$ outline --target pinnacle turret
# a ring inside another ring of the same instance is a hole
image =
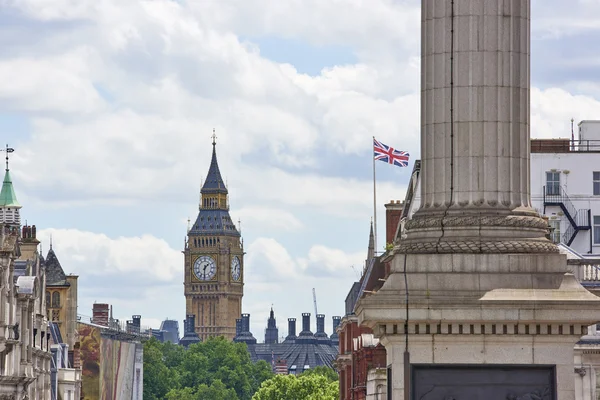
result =
[[[213,148],[211,162],[208,173],[201,190],[201,194],[228,194],[227,188],[222,178],[219,168],[216,153],[216,137],[213,131],[213,143],[212,141]]]
[[[13,186],[12,181],[10,174],[10,170],[6,169],[1,191],[0,194],[0,207],[8,207],[21,208],[21,206],[18,202],[16,196]]]
[[[366,261],[368,265],[374,257],[375,255],[374,234],[373,226],[373,222],[371,221],[368,250],[367,259]]]
[[[8,146],[6,150],[7,154],[7,158],[5,174],[0,195],[0,223],[8,225],[20,225],[20,210],[22,206],[18,202],[13,186],[8,163],[8,153],[13,151]]]

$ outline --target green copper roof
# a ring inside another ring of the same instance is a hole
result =
[[[7,206],[17,207],[21,207],[16,197],[12,183],[9,170],[6,171],[0,194],[0,206],[4,207]]]

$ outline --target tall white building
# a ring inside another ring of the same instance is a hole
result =
[[[542,214],[547,216],[553,229],[552,237],[555,242],[567,245],[584,257],[600,256],[600,121],[581,121],[573,139],[535,139],[531,141],[531,193],[532,205]]]

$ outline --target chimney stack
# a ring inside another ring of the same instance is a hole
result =
[[[242,333],[250,332],[250,314],[242,314]]]
[[[323,314],[317,314],[316,318],[317,320],[317,331],[314,336],[317,338],[320,343],[326,343],[329,341],[328,336],[325,332],[325,315]]]
[[[105,303],[95,303],[93,306],[93,313],[92,322],[95,324],[104,326],[109,327],[109,305]]]
[[[195,332],[195,315],[193,314],[188,314],[186,319],[184,323],[184,334],[188,333],[192,333]]]
[[[242,331],[242,320],[243,319],[239,318],[237,319],[236,320],[236,337],[240,335]]]
[[[311,314],[309,313],[303,313],[302,316],[302,331],[300,332],[300,336],[312,336],[313,334],[311,331],[310,324],[310,320]]]
[[[256,344],[257,342],[250,331],[250,314],[241,314],[241,318],[240,322],[241,326],[240,330],[242,331],[234,338],[234,342],[243,342],[247,344]]]
[[[404,206],[404,202],[391,200],[389,204],[385,204],[386,212],[386,244],[394,242],[395,237],[400,221],[403,211]]]
[[[285,340],[288,341],[292,341],[296,339],[297,338],[296,333],[296,318],[288,318],[288,335]]]
[[[337,333],[337,329],[339,326],[341,322],[341,317],[339,316],[334,316],[332,317],[333,323],[333,333],[335,334]]]
[[[325,333],[325,315],[323,314],[317,314],[316,318],[317,320],[317,334]]]

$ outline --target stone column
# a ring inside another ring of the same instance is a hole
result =
[[[422,0],[421,140],[422,144],[421,206],[407,226],[408,240],[402,249],[408,252],[511,252],[555,252],[557,248],[544,238],[547,225],[530,206],[529,173],[530,0],[485,0]]]

